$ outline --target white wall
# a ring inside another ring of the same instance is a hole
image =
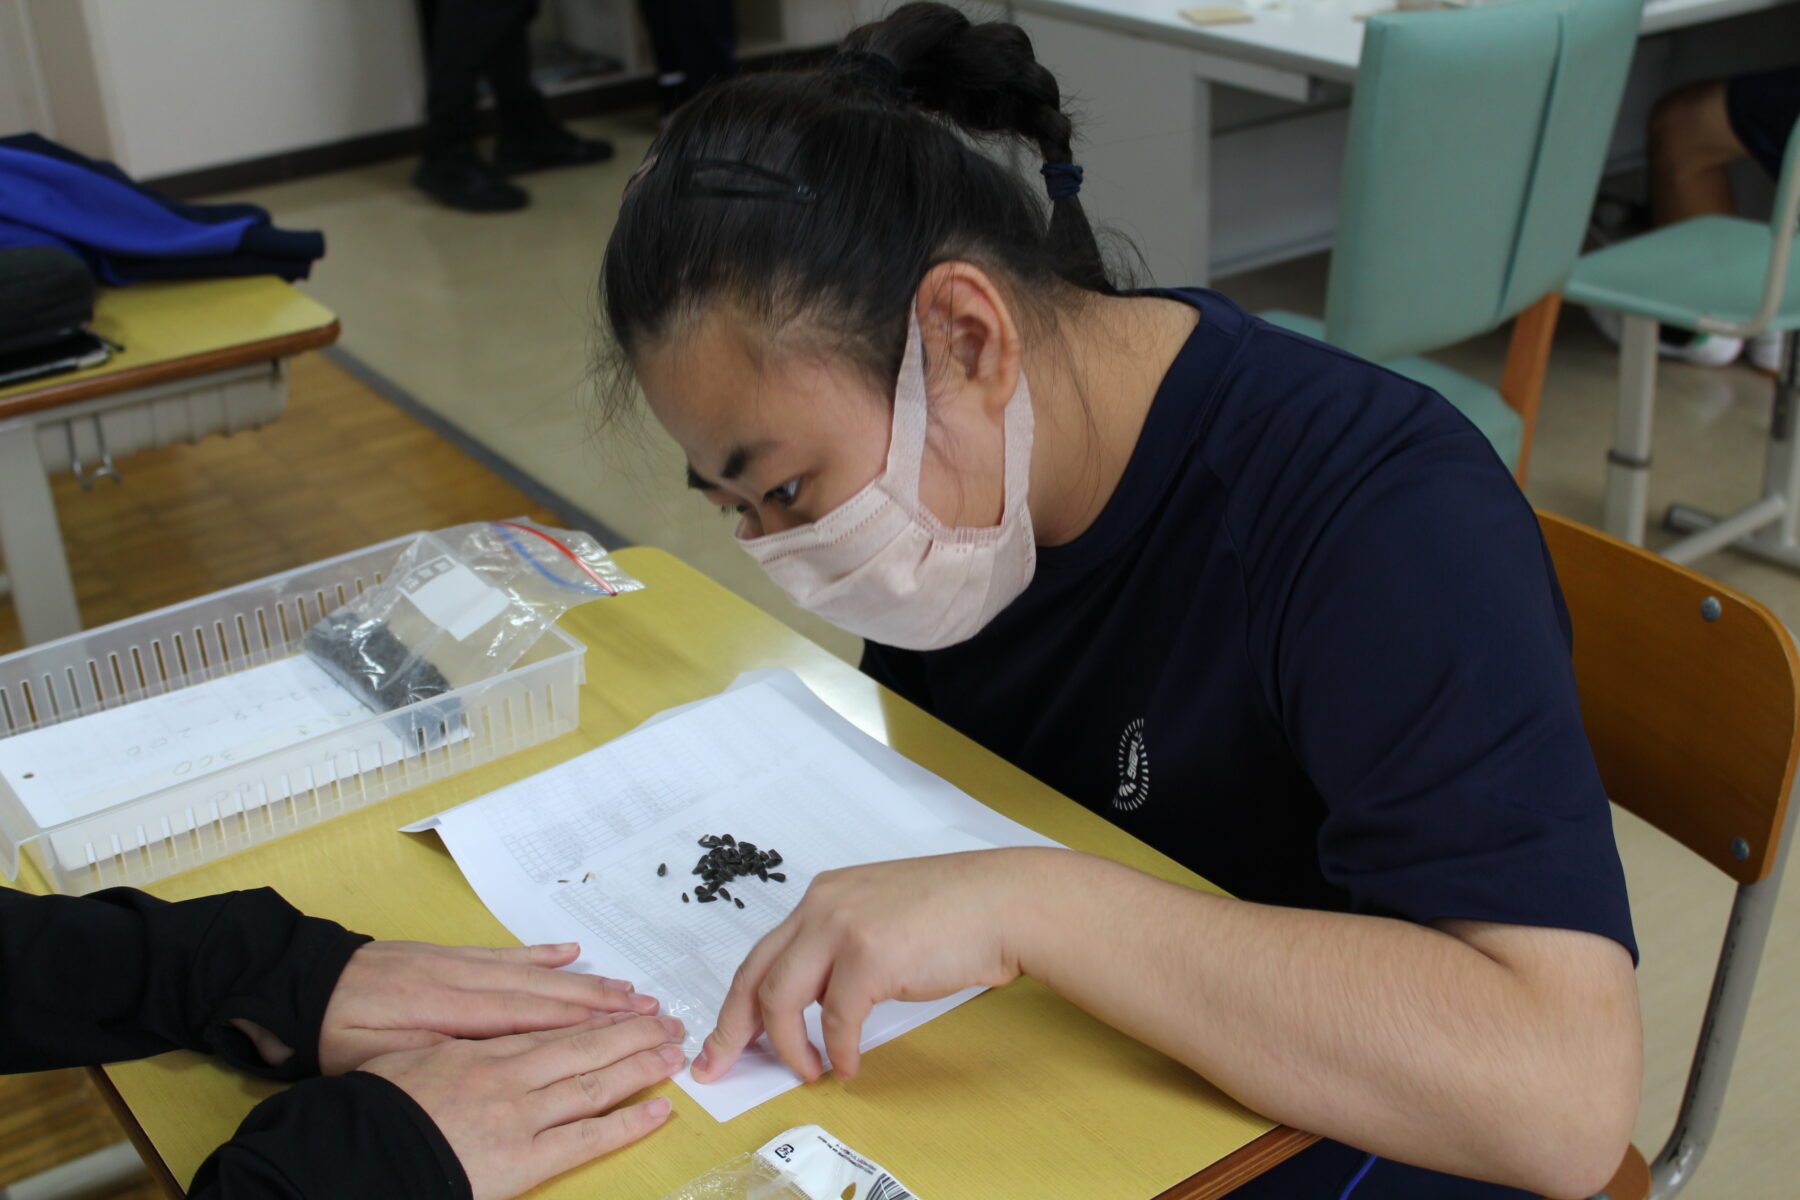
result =
[[[422,69],[413,0],[85,0],[99,71],[110,95],[115,151],[126,169],[139,177],[153,177],[413,125],[422,115]]]
[[[48,103],[36,61],[28,16],[20,0],[0,0],[0,136],[31,131],[49,133]]]
[[[16,27],[22,26],[32,41],[16,55],[33,63],[42,100],[48,107],[48,119],[42,123],[44,131],[73,148],[92,155],[109,157],[112,149],[103,92],[95,72],[84,4],[79,0],[19,0]]]
[[[151,178],[262,157],[415,125],[423,118],[423,69],[415,0],[0,0],[0,133],[36,126],[84,153],[113,159],[136,177]],[[787,44],[810,45],[832,41],[858,21],[885,13],[899,0],[764,0]],[[15,65],[18,38],[28,38],[39,71],[31,81]],[[971,10],[997,16],[998,0],[965,0]],[[632,0],[587,0],[598,7],[633,8]]]
[[[414,0],[28,0],[37,28],[44,73],[52,81],[80,76],[79,46],[46,46],[45,18],[66,25],[77,11],[84,20],[91,79],[62,89],[71,96],[51,96],[59,132],[67,133],[64,108],[84,100],[104,114],[105,136],[68,136],[81,149],[110,156],[136,177],[153,177],[254,158],[412,125],[422,118],[423,78]]]

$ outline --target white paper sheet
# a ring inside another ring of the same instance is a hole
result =
[[[79,818],[207,773],[369,718],[371,710],[305,655],[299,655],[0,740],[0,777],[42,829]],[[382,733],[383,759],[397,758],[403,748],[397,735]]]
[[[526,943],[580,941],[584,957],[571,968],[634,980],[688,1024],[690,1055],[712,1026],[736,968],[755,943],[786,916],[818,872],[862,863],[999,846],[1056,844],[994,812],[860,732],[823,704],[790,672],[749,676],[718,697],[666,713],[616,741],[408,829],[436,828],[485,905]],[[747,905],[682,903],[694,887],[700,836],[725,833],[782,853],[786,884],[747,879],[729,889]],[[759,1042],[722,1081],[701,1086],[684,1070],[677,1082],[718,1120],[727,1120],[798,1084],[798,1079]],[[882,1003],[865,1026],[863,1048],[876,1046],[979,994],[978,987],[934,1003]],[[814,1044],[823,1046],[816,1005],[807,1015]]]

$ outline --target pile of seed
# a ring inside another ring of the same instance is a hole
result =
[[[741,879],[753,876],[764,882],[786,883],[786,874],[773,870],[784,862],[778,850],[760,850],[754,843],[737,841],[731,834],[703,836],[697,844],[705,850],[690,873],[701,877],[702,883],[694,890],[693,899],[701,904],[720,900],[731,901],[739,910],[745,907],[744,901],[731,895],[727,885]],[[667,863],[658,865],[658,877],[667,876]],[[683,903],[689,902],[689,893],[682,892]]]

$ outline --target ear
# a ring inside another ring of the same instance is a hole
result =
[[[931,267],[922,280],[915,299],[915,313],[920,328],[929,397],[935,402],[973,408],[998,423],[1017,386],[1023,354],[1018,326],[993,278],[972,263],[950,261]]]

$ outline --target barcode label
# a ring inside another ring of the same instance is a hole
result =
[[[912,1193],[891,1176],[883,1174],[875,1183],[867,1195],[867,1200],[916,1200]]]
[[[788,1130],[759,1149],[755,1156],[774,1169],[786,1189],[781,1194],[793,1194],[811,1200],[837,1200],[842,1196],[854,1196],[856,1200],[917,1200],[914,1194],[878,1164],[831,1137],[817,1126],[800,1126]]]

